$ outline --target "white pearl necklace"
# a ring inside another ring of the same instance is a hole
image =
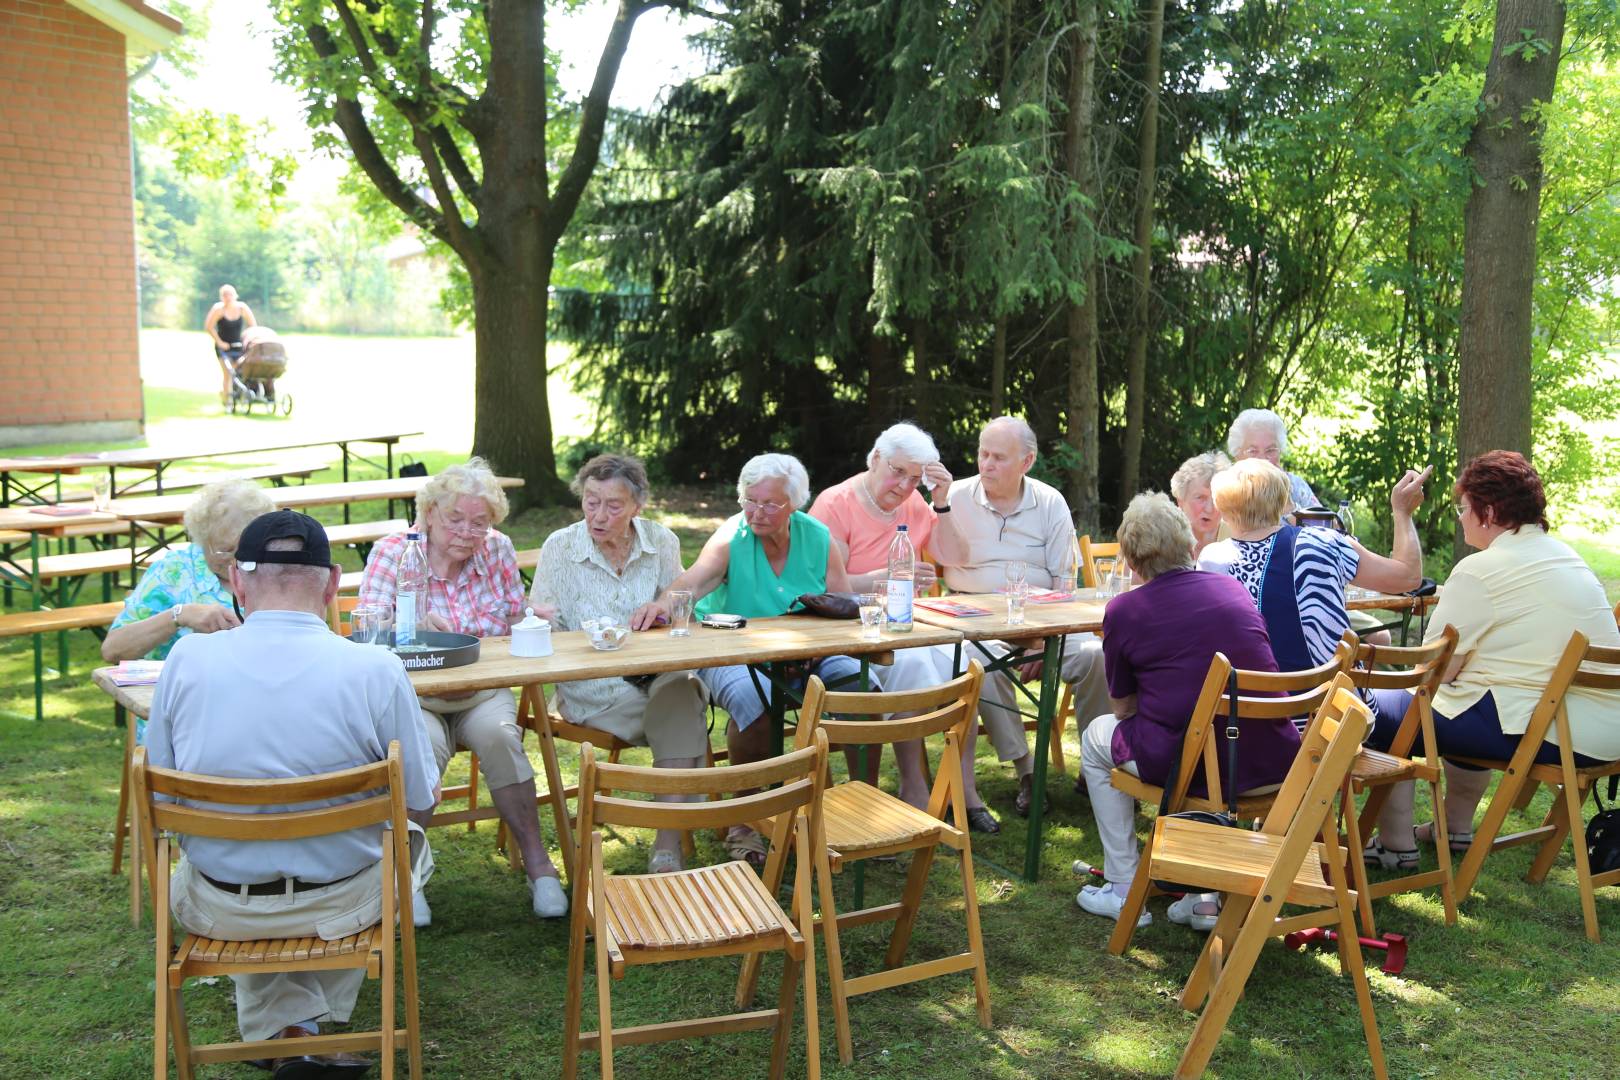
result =
[[[870,492],[864,477],[858,481],[858,487],[870,511],[879,518],[886,521],[892,521],[902,508],[898,506],[894,510],[884,511],[878,506],[875,499]]]

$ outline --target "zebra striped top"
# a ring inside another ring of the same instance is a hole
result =
[[[1359,567],[1359,554],[1344,535],[1326,528],[1302,528],[1296,532],[1292,573],[1301,628],[1313,666],[1330,660],[1344,631],[1350,627],[1344,597],[1345,585],[1353,579]],[[1198,568],[1228,574],[1243,584],[1269,623],[1262,601],[1264,576],[1275,545],[1277,532],[1262,539],[1250,541],[1227,539],[1208,544],[1199,557]]]

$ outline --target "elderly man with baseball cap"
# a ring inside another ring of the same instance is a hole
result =
[[[304,514],[283,510],[256,517],[242,532],[228,576],[244,616],[242,626],[218,633],[184,637],[172,648],[155,691],[147,737],[148,761],[154,766],[216,776],[278,780],[341,770],[385,759],[392,740],[402,748],[407,807],[418,812],[433,808],[438,772],[413,689],[399,660],[387,651],[353,644],[331,632],[323,616],[340,583],[323,526]],[[313,839],[239,842],[190,836],[180,838],[184,855],[172,875],[171,906],[176,922],[190,932],[227,940],[315,936],[334,941],[376,923],[381,913],[381,829],[372,827]],[[347,1022],[365,973],[348,970],[234,976],[239,1026],[246,1041],[317,1034],[320,1021]],[[268,1062],[277,1079],[360,1076],[372,1063],[356,1054],[291,1055]],[[424,833],[412,824],[412,869],[417,889],[433,869]]]

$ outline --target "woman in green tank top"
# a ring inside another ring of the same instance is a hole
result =
[[[809,502],[808,475],[800,462],[787,454],[761,454],[747,462],[738,479],[738,500],[741,510],[710,537],[696,561],[665,590],[690,590],[698,601],[697,614],[726,613],[761,619],[786,613],[799,595],[829,591],[848,592],[850,588],[841,548],[831,543],[827,526],[797,509]],[[770,753],[770,725],[753,723],[765,713],[765,705],[746,665],[699,670],[712,701],[728,712],[727,739],[731,762],[738,764],[765,759]],[[726,838],[730,855],[762,866],[766,849],[761,837],[748,828],[737,828]],[[830,656],[810,664],[808,669],[830,683],[858,674],[860,664],[848,656]],[[669,618],[667,603],[662,597],[635,611],[630,625],[640,631]]]

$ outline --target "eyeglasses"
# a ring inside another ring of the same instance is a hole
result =
[[[490,523],[466,518],[459,515],[441,517],[441,523],[448,529],[459,534],[475,537],[481,537],[487,535],[491,528]]]
[[[911,475],[903,469],[886,463],[885,466],[889,472],[891,483],[895,483],[905,487],[914,488],[918,487],[922,480],[921,474]]]
[[[1461,519],[1469,509],[1468,504],[1464,502],[1459,502],[1453,505],[1457,517]]]
[[[773,516],[780,513],[788,508],[787,503],[765,502],[745,498],[738,500],[738,505],[747,513],[760,513],[766,516]]]

